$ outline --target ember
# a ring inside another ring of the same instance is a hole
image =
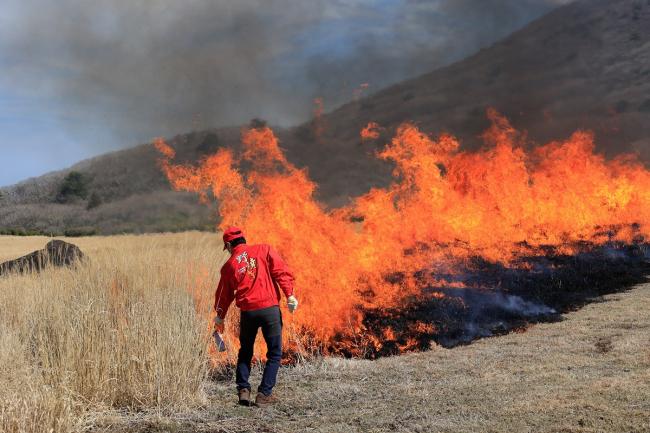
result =
[[[374,140],[380,138],[379,125],[375,122],[369,122],[366,127],[361,130],[360,135],[362,140]]]
[[[532,321],[557,317],[556,312],[577,304],[601,289],[592,274],[621,277],[608,290],[621,288],[620,281],[631,282],[642,277],[646,260],[642,252],[650,221],[650,172],[630,154],[610,161],[593,152],[593,135],[578,131],[566,141],[550,143],[526,152],[522,136],[494,110],[487,111],[493,126],[483,135],[487,147],[475,152],[461,152],[456,138],[445,134],[435,141],[410,124],[401,125],[392,141],[378,156],[395,164],[393,185],[384,189],[374,189],[347,206],[329,212],[312,197],[317,185],[285,158],[272,131],[266,127],[243,131],[241,156],[223,148],[196,166],[173,165],[174,151],[161,140],[155,142],[162,155],[161,166],[175,189],[200,192],[202,200],[216,199],[223,226],[233,224],[245,226],[251,240],[276,245],[296,274],[304,309],[293,321],[299,331],[287,347],[303,347],[315,352],[372,357],[428,347],[432,341],[448,346],[521,327]]]

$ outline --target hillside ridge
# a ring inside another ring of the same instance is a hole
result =
[[[650,161],[650,0],[580,0],[554,10],[500,41],[458,62],[388,87],[362,99],[350,102],[329,113],[298,126],[275,131],[291,162],[307,169],[318,186],[317,197],[327,206],[339,206],[374,187],[387,185],[391,179],[391,166],[373,156],[389,139],[399,124],[410,121],[429,134],[448,132],[458,137],[466,150],[480,146],[479,134],[489,125],[484,111],[492,106],[510,119],[515,127],[526,132],[530,145],[566,138],[577,129],[594,130],[597,149],[609,157],[625,152],[636,152],[646,164]],[[68,169],[28,180],[10,187],[0,188],[0,230],[19,229],[49,233],[61,233],[72,229],[103,234],[211,228],[216,221],[215,211],[199,204],[193,195],[173,192],[157,166],[157,153],[149,143],[83,161]],[[195,161],[223,146],[239,149],[240,127],[229,127],[187,133],[170,139],[181,161]],[[101,205],[88,211],[86,200],[65,204],[55,203],[57,191],[66,174],[75,169],[87,176],[90,191],[101,197]],[[379,139],[361,142],[359,131],[369,122],[377,122],[383,129]]]

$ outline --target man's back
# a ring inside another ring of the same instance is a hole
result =
[[[239,308],[243,311],[250,311],[265,308],[279,304],[281,297],[279,289],[283,289],[287,298],[293,294],[293,277],[283,260],[269,245],[263,244],[252,245],[240,244],[233,249],[232,255],[221,269],[221,278],[215,302],[216,308],[224,314],[233,298]]]

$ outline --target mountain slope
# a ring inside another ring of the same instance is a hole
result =
[[[151,144],[144,144],[133,148],[111,153],[81,162],[68,169],[25,181],[11,187],[0,189],[0,230],[17,229],[46,233],[111,233],[207,229],[213,226],[214,210],[198,204],[195,195],[171,191],[167,181],[157,165],[158,154]],[[230,143],[238,143],[239,128],[223,128],[218,131],[205,131],[177,136],[169,141],[178,151],[180,161],[194,161],[202,156]],[[102,202],[94,209],[87,209],[89,200],[74,200],[70,203],[57,203],[56,199],[66,174],[72,171],[81,172],[87,181],[89,195],[97,194]]]
[[[633,150],[641,153],[645,162],[650,161],[650,2],[630,0],[583,0],[555,10],[493,46],[450,66],[391,87],[357,103],[349,103],[325,117],[322,146],[304,147],[297,133],[285,140],[296,160],[304,161],[328,198],[343,201],[345,194],[361,194],[373,183],[381,184],[388,177],[388,169],[367,156],[372,149],[360,144],[359,131],[371,120],[389,129],[383,139],[401,122],[412,121],[429,133],[450,132],[460,138],[466,147],[476,147],[479,143],[478,136],[488,125],[485,115],[486,107],[492,106],[510,118],[517,128],[527,130],[531,139],[539,142],[564,138],[577,129],[589,129],[595,131],[598,149],[610,155]],[[334,164],[318,164],[327,158]],[[330,176],[333,167],[337,170],[336,176]],[[373,144],[380,147],[384,141],[379,140]]]
[[[364,99],[349,103],[317,120],[286,130],[276,131],[292,162],[309,168],[310,175],[319,185],[318,196],[328,205],[339,205],[373,187],[388,184],[391,167],[373,156],[400,123],[411,120],[429,133],[450,132],[459,137],[466,148],[479,146],[478,136],[487,126],[485,108],[494,107],[510,118],[516,127],[527,131],[531,142],[562,139],[578,128],[594,130],[598,149],[609,155],[636,150],[646,162],[650,162],[650,0],[581,0],[557,9],[496,44],[460,62],[388,88]],[[86,201],[70,204],[53,203],[66,171],[52,174],[1,190],[0,228],[21,227],[48,232],[60,232],[74,227],[106,233],[129,231],[176,230],[209,227],[214,212],[197,204],[194,196],[172,192],[156,165],[156,153],[150,145],[143,145],[86,161],[72,168],[88,175],[91,190],[101,195],[103,205],[86,211]],[[172,142],[182,160],[191,161],[221,146],[238,147],[239,128],[223,128],[175,137]],[[371,120],[386,128],[380,139],[362,143],[358,132]]]

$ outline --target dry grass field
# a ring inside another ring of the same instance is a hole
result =
[[[66,431],[83,429],[93,425],[95,414],[110,409],[144,410],[154,408],[158,411],[193,407],[206,401],[203,389],[208,371],[208,329],[211,283],[223,257],[217,236],[193,233],[173,236],[160,235],[78,239],[74,240],[88,256],[88,260],[76,269],[51,269],[39,275],[7,276],[0,278],[0,389],[0,430],[9,432]],[[47,238],[0,238],[1,259],[8,259],[43,247]]]
[[[450,350],[434,347],[429,351],[373,360],[316,359],[281,370],[277,390],[282,403],[271,409],[238,407],[230,375],[209,376],[207,320],[215,277],[223,257],[218,236],[198,233],[168,235],[124,236],[73,239],[91,259],[79,268],[49,270],[40,275],[0,277],[0,432],[100,431],[105,432],[386,432],[650,432],[650,284],[608,297],[566,316],[562,322],[536,325],[526,332],[482,340]],[[0,237],[0,260],[9,259],[42,247],[48,239]],[[260,379],[256,369],[252,384]]]

